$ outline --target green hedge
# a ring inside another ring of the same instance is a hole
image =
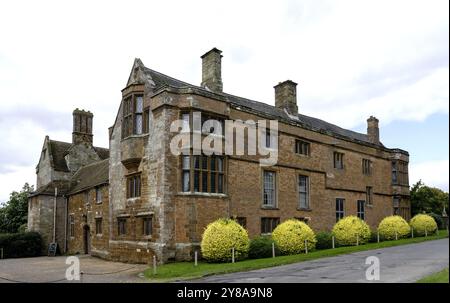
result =
[[[42,238],[40,234],[36,232],[26,232],[24,233],[4,234],[0,234],[0,248],[3,248],[3,258],[9,258],[32,257],[41,255],[43,248],[43,242]]]
[[[318,232],[316,236],[317,241],[316,245],[316,249],[320,250],[324,249],[328,249],[332,248],[332,234],[328,232]]]
[[[274,243],[273,239],[271,237],[267,236],[260,236],[253,239],[250,242],[250,246],[249,253],[248,255],[250,259],[267,258],[271,257],[273,256],[272,247],[272,243]],[[278,256],[281,254],[277,246],[275,244],[275,255]]]

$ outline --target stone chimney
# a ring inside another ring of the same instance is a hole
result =
[[[72,144],[76,144],[84,142],[92,145],[93,141],[92,127],[93,119],[93,115],[90,111],[80,110],[78,108],[73,111],[73,123]]]
[[[221,56],[222,51],[221,51],[216,48],[214,48],[201,56],[202,62],[202,79],[201,86],[210,90],[214,92],[223,92],[223,85],[221,75],[221,62],[222,54]]]
[[[378,144],[380,143],[379,132],[379,120],[376,118],[372,116],[369,117],[371,118],[367,119],[367,135],[371,143]]]
[[[278,85],[274,86],[275,92],[275,107],[281,109],[286,109],[290,115],[298,115],[298,110],[296,93],[296,89],[297,83],[290,80],[288,80],[278,84]]]

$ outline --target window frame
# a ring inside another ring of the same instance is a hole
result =
[[[102,187],[98,186],[99,187],[95,187],[95,191],[96,203],[98,204],[102,203],[103,196],[102,191]]]
[[[142,197],[141,196],[142,188],[142,183],[141,172],[137,172],[137,173],[130,174],[126,176],[126,187],[127,185],[126,193],[127,199],[138,198]],[[138,185],[135,184],[138,183]]]
[[[181,192],[195,194],[226,194],[226,157],[221,155],[215,155],[215,154],[208,156],[204,154],[198,155],[190,155],[184,154],[180,155],[181,187]]]
[[[297,178],[297,182],[298,202],[298,208],[301,210],[309,210],[311,209],[310,198],[310,177],[306,175],[298,174]],[[301,181],[302,177],[306,179],[305,184],[306,184],[304,192],[301,191]],[[306,195],[305,196],[306,205],[303,207],[301,203],[301,199],[302,195]]]
[[[102,232],[103,228],[102,223],[103,225],[103,220],[100,216],[99,218],[95,218],[95,229],[96,235],[100,235],[104,234]]]
[[[333,163],[334,169],[342,170],[345,168],[344,161],[344,156],[345,154],[341,152],[334,151],[333,154]],[[339,164],[341,165],[338,165]]]
[[[247,217],[237,217],[236,216],[235,221],[245,229],[247,228]]]
[[[345,199],[343,198],[336,198],[335,203],[335,208],[336,222],[337,222],[341,219],[345,217]]]
[[[308,156],[310,156],[311,148],[311,143],[307,141],[300,139],[295,139],[295,143],[294,150],[297,155]]]
[[[69,237],[73,238],[74,236],[75,238],[75,218],[74,214],[69,214]]]
[[[369,159],[363,158],[362,161],[362,174],[367,176],[371,176],[372,174],[372,161]]]
[[[260,221],[261,233],[263,235],[271,234],[276,227],[280,224],[280,217],[261,217]]]
[[[262,207],[265,208],[276,208],[277,206],[277,187],[278,189],[277,182],[277,172],[273,170],[264,169],[262,175]],[[272,196],[273,200],[273,204],[265,203],[266,199],[266,173],[274,174],[273,175],[273,188],[268,190],[272,190],[273,192]]]
[[[117,232],[118,236],[125,236],[127,233],[127,218],[123,217],[118,217],[117,220]]]
[[[366,186],[366,200],[365,200],[367,205],[370,206],[374,205],[373,204],[373,187],[371,186]]]
[[[391,181],[393,185],[408,186],[409,186],[409,176],[408,163],[409,162],[397,159],[391,161]]]
[[[153,216],[145,216],[143,217],[142,218],[142,235],[146,237],[152,237],[153,235]]]
[[[139,136],[147,134],[149,130],[148,122],[149,118],[150,110],[149,106],[145,106],[144,96],[142,92],[137,92],[126,96],[123,98],[122,107],[122,139],[124,139],[133,136]],[[138,101],[141,97],[142,101],[142,105],[138,108]],[[138,122],[138,117],[140,117],[140,129],[138,129]]]
[[[357,200],[357,217],[361,219],[361,220],[365,220],[365,207],[366,201],[364,200]]]

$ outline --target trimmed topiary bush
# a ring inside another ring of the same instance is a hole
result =
[[[305,239],[307,242],[308,250],[314,249],[317,241],[314,233],[312,229],[305,223],[295,219],[289,219],[277,226],[273,232],[272,237],[279,249],[281,253],[286,254],[298,254],[305,251]]]
[[[316,236],[317,241],[316,245],[316,249],[328,249],[332,248],[332,234],[328,232],[318,232]]]
[[[385,240],[395,240],[397,232],[397,239],[408,237],[410,233],[410,227],[408,223],[400,216],[394,215],[396,216],[390,216],[383,219],[378,226],[378,230],[381,238]]]
[[[249,239],[247,231],[235,221],[231,219],[218,219],[207,226],[202,236],[201,249],[203,258],[209,262],[229,262],[232,258],[232,250],[234,247],[235,253],[235,261],[244,259],[248,256],[249,246]]]
[[[267,258],[272,257],[272,243],[274,243],[274,240],[269,236],[260,236],[253,239],[250,242],[250,246],[248,256],[251,259],[263,258]],[[275,252],[276,256],[280,255],[280,252],[276,244],[275,247]]]
[[[425,235],[425,230],[429,234],[436,232],[437,228],[437,225],[435,221],[431,216],[424,214],[418,214],[412,218],[410,222],[411,227],[414,231],[414,235],[422,236]]]
[[[362,244],[367,243],[371,236],[371,232],[369,227],[364,221],[359,218],[355,216],[347,216],[338,221],[334,226],[331,233],[335,236],[336,243],[343,246],[347,246],[356,245],[357,243]]]

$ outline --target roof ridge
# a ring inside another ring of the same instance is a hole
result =
[[[197,87],[203,89],[205,89],[200,86],[197,86],[193,84],[191,84],[187,82],[177,79],[173,77],[169,76],[168,75],[152,69],[147,67],[144,64],[144,68],[154,73],[156,73],[160,75],[168,78],[172,80],[174,80],[180,82],[189,86],[192,86]]]
[[[303,124],[311,124],[312,130],[318,131],[322,130],[331,132],[341,136],[351,138],[349,139],[354,139],[368,143],[367,138],[367,134],[359,132],[346,128],[340,126],[319,118],[298,113],[296,116],[300,118],[299,122]],[[247,106],[244,104],[239,104],[236,100],[240,100],[256,105],[264,106],[273,111],[277,111],[281,119],[284,114],[280,109],[273,105],[268,103],[247,98],[224,92],[218,92],[210,91],[200,86],[194,85],[167,75],[149,68],[144,65],[144,68],[151,73],[154,73],[159,76],[164,77],[170,80],[186,85],[188,87],[199,89],[206,92],[211,93],[215,95],[227,98],[230,103],[236,104],[239,106]],[[310,121],[304,121],[304,120],[314,120],[318,122],[316,123],[322,124],[323,127],[319,126],[313,126]],[[174,87],[169,83],[165,83],[165,86]],[[296,119],[288,118],[288,120],[294,120]],[[262,108],[260,111],[265,112]],[[303,122],[301,120],[303,116]],[[333,130],[334,127],[337,130]],[[234,98],[236,101],[232,100]]]

